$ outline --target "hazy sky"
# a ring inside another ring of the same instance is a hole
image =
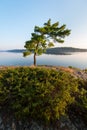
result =
[[[65,43],[61,44],[56,44],[59,46],[67,46],[74,47],[87,48],[87,0],[0,0],[0,49],[9,49],[24,48],[25,41],[30,39],[32,33],[35,25],[39,26],[43,26],[44,23],[47,22],[48,19],[51,18],[52,23],[59,21],[60,25],[65,24],[67,28],[72,30],[71,33],[71,35],[69,37],[65,38]]]

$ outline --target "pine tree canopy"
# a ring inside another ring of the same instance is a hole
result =
[[[65,36],[68,36],[70,34],[71,30],[67,29],[66,30],[66,25],[63,25],[59,27],[59,22],[53,23],[52,25],[51,20],[50,18],[46,23],[44,23],[43,27],[35,26],[34,29],[34,33],[31,33],[31,40],[25,42],[25,46],[24,47],[26,48],[26,52],[23,53],[25,57],[26,56],[29,55],[33,53],[34,53],[34,61],[36,56],[36,55],[40,55],[46,51],[46,49],[54,46],[54,43],[63,43],[64,41]]]

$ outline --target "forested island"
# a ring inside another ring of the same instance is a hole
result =
[[[45,54],[49,54],[60,55],[67,55],[71,54],[75,52],[87,52],[87,49],[76,48],[70,47],[56,47],[54,48],[48,48],[45,53]],[[14,49],[10,50],[5,50],[0,52],[9,52],[18,53],[22,53],[26,50],[24,49]]]
[[[57,54],[64,55],[62,54],[66,55],[73,54],[71,53],[78,52],[87,52],[87,49],[83,49],[70,47],[54,47],[56,48],[51,48],[47,49],[46,54],[52,54],[59,55]]]

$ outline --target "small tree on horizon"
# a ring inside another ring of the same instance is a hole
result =
[[[45,22],[43,27],[35,26],[34,29],[34,33],[31,34],[31,40],[26,41],[25,44],[26,51],[24,53],[23,51],[23,56],[25,57],[32,54],[33,52],[34,54],[34,65],[36,65],[36,56],[39,55],[40,55],[46,52],[46,49],[54,46],[54,43],[58,42],[59,43],[63,43],[64,41],[65,36],[68,36],[69,35],[71,30],[67,29],[66,30],[66,25],[63,25],[59,27],[59,22],[57,22],[53,24],[51,24],[51,19],[49,19],[46,24]]]

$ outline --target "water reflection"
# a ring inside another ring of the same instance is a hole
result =
[[[40,65],[46,65],[61,66],[71,66],[84,69],[85,68],[87,68],[87,52],[83,52],[79,53],[74,53],[71,55],[50,55],[44,54],[40,56],[37,56],[37,64]],[[14,53],[4,52],[0,52],[0,65],[8,66],[13,65],[17,66],[32,65],[33,63],[33,55],[29,56],[25,58],[24,58],[22,53]]]

